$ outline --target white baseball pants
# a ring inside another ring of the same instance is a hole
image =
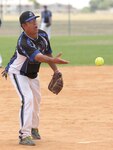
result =
[[[31,136],[31,129],[34,128],[38,128],[39,124],[39,118],[40,106],[41,96],[40,91],[39,78],[31,79],[27,77],[22,75],[18,75],[12,74],[9,73],[9,76],[20,98],[21,102],[21,107],[19,115],[20,119],[20,138],[24,138],[28,136]]]
[[[51,37],[51,26],[47,27],[46,28],[46,23],[42,22],[40,28],[40,29],[45,31],[48,35],[49,41]]]

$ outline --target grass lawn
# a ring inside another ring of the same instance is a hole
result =
[[[105,65],[112,65],[113,63],[113,36],[111,35],[102,35],[98,36],[53,36],[51,40],[51,46],[53,50],[53,54],[54,56],[61,52],[63,53],[62,58],[69,60],[71,66],[74,65],[95,65],[94,62],[96,57],[100,56],[104,58],[105,62]],[[6,65],[10,59],[13,54],[14,53],[17,41],[17,37],[15,36],[10,36],[12,37],[6,36],[1,36],[0,39],[0,54],[2,55],[3,61],[3,66],[7,66]]]

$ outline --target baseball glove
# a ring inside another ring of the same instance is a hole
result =
[[[49,21],[46,25],[46,27],[52,26],[51,25],[51,23]]]
[[[55,72],[57,73],[54,73],[52,78],[48,86],[48,89],[55,94],[57,94],[62,90],[63,86],[63,81],[62,74],[59,72]]]

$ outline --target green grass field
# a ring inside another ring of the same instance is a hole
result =
[[[70,65],[72,66],[73,65],[95,65],[94,62],[95,58],[99,56],[103,57],[105,61],[105,65],[112,65],[113,63],[113,36],[109,35],[103,35],[99,36],[53,36],[51,40],[51,46],[53,50],[53,54],[54,56],[61,52],[63,53],[62,58],[63,58],[70,61]],[[15,50],[15,48],[17,41],[17,37],[10,37],[6,36],[8,37],[0,37],[0,54],[2,55],[3,61],[3,66],[7,66],[6,65],[13,54]]]

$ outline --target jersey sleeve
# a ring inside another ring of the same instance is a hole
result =
[[[26,39],[24,39],[20,42],[18,42],[18,48],[17,48],[19,53],[22,55],[26,56],[30,61],[35,61],[35,59],[34,59],[37,54],[41,52],[36,48],[36,47],[34,43],[28,38]]]

